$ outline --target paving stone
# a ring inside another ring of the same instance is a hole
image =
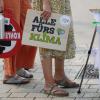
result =
[[[70,65],[72,66],[73,65],[77,66],[85,64],[84,63],[84,62],[78,59],[78,60],[73,61],[75,62],[71,62],[71,61],[67,63],[66,61],[65,66],[69,66],[67,65],[71,66]]]
[[[34,100],[52,100],[52,98],[37,98]]]
[[[8,97],[25,97],[27,94],[28,93],[13,93]]]
[[[40,69],[42,68],[38,68],[36,71],[36,73],[40,73],[43,74],[43,70]],[[39,64],[39,66],[40,66],[40,65]]]
[[[78,71],[81,67],[81,65],[65,65],[65,68],[64,66],[65,71],[67,70],[71,71],[69,70],[73,70]]]
[[[70,74],[71,70],[72,69],[65,69],[65,73],[68,74]]]
[[[30,80],[32,81],[28,84],[24,84],[19,86],[18,88],[21,89],[19,88],[26,89],[31,89],[35,88],[38,83],[38,81],[34,79],[35,80]]]
[[[4,65],[3,64],[3,59],[0,58],[0,66]],[[0,67],[0,69],[3,69],[3,67]]]
[[[93,100],[100,100],[100,98],[93,98]]]
[[[43,73],[36,73],[35,71],[34,78],[35,79],[39,80],[43,79]]]
[[[48,96],[48,95],[41,93],[30,93],[25,97],[35,97],[44,98]]]
[[[21,89],[19,88],[26,89],[34,89],[36,85],[30,84],[26,85],[22,85],[18,88]]]
[[[0,93],[0,97],[7,97],[12,93]]]
[[[0,84],[0,89],[11,89],[11,88],[15,89],[19,87],[21,85],[16,85],[10,84],[12,85],[8,84],[3,84],[3,82],[1,80],[2,84]]]
[[[86,59],[86,55],[84,53],[84,56],[82,52],[81,55],[77,53],[74,59],[66,60],[65,61],[65,66],[69,65],[73,66],[72,65],[76,66],[74,65],[80,66],[78,65],[83,65],[85,63]]]
[[[37,85],[34,89],[35,92],[37,93],[43,90],[44,84],[39,85],[41,84],[37,84]]]
[[[1,98],[1,100],[34,100],[34,98]]]
[[[84,79],[82,85],[87,85],[88,79]],[[74,81],[79,83],[80,85],[81,79],[75,79]]]
[[[93,88],[97,89],[100,88],[100,85],[90,85],[89,88]]]
[[[97,92],[99,90],[97,89],[82,89],[82,92],[90,92],[88,93],[93,92]]]
[[[98,92],[100,93],[100,88],[98,88]]]
[[[72,80],[74,80],[76,75],[77,75],[77,74],[79,70],[78,69],[74,70],[76,69],[71,70],[73,69],[66,69],[65,72],[68,77]]]
[[[74,100],[92,100],[92,98],[77,98]]]
[[[96,79],[91,79],[86,83],[89,84],[94,84],[95,86],[95,84],[99,85],[100,84],[100,80]]]
[[[57,97],[52,99],[53,100],[75,100],[75,98],[63,97],[58,97],[60,98]]]
[[[0,80],[3,80],[3,75],[0,75]]]
[[[95,98],[100,97],[100,93],[85,93],[84,97],[97,97]]]
[[[84,95],[84,93],[79,94],[75,93],[69,93],[69,97],[83,97]]]
[[[67,89],[69,88],[65,89],[64,90],[70,93],[77,93],[78,89],[76,88],[71,89],[73,88]]]
[[[82,85],[83,86],[81,87],[85,89],[90,87],[90,85],[84,85],[86,84]]]
[[[9,92],[22,93],[32,93],[33,92],[34,93],[35,92],[34,89],[25,89],[22,88],[18,89],[11,89]]]
[[[10,89],[3,88],[5,89],[0,89],[0,93],[5,93],[10,91]]]

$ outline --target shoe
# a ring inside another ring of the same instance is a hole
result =
[[[53,96],[57,96],[62,97],[70,95],[69,94],[69,93],[59,87],[55,84],[53,84],[48,87],[50,88],[45,87],[44,90],[44,94],[47,94],[48,96],[52,95]]]
[[[31,74],[28,70],[26,70],[23,68],[17,71],[17,75],[18,75],[25,78],[33,78],[32,72]]]
[[[63,79],[64,80],[55,80],[55,83],[61,87],[64,88],[78,88],[79,86],[80,85],[75,82],[70,83]]]
[[[3,80],[3,83],[6,84],[25,84],[30,82],[30,80],[19,76],[17,75],[14,76],[6,80]]]

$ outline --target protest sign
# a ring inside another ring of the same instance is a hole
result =
[[[5,14],[4,15],[4,25],[5,29],[3,33],[2,31],[2,37],[0,39],[0,58],[7,58],[16,54],[19,49],[20,49],[21,45],[22,33],[20,28],[18,24],[14,19],[12,16],[12,14],[10,10],[6,10]]]
[[[27,45],[33,46],[37,46],[39,47],[51,49],[65,51],[66,49],[67,40],[70,26],[71,20],[70,21],[70,16],[58,14],[56,13],[52,13],[52,14],[48,21],[44,20],[41,16],[42,11],[35,11],[31,9],[29,9],[27,13],[24,29],[22,39],[22,44]]]

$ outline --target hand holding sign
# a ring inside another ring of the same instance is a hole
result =
[[[50,2],[46,1],[43,0],[43,13],[40,15],[42,16],[44,20],[48,20],[51,15],[51,9]]]

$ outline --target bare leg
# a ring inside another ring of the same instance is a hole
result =
[[[54,84],[55,83],[52,75],[52,58],[50,57],[42,57],[41,59],[43,71],[45,80],[45,85],[52,84]]]
[[[41,59],[43,71],[45,80],[45,85],[44,89],[47,94],[49,94],[59,96],[68,96],[68,93],[62,89],[55,85],[55,83],[52,72],[52,58],[50,57],[42,57]]]
[[[64,66],[64,59],[55,58],[55,76],[54,77],[58,80],[63,80],[61,79],[65,77]]]
[[[60,80],[65,79],[69,84],[72,83],[74,83],[65,75],[64,68],[64,59],[62,58],[55,58],[55,75],[54,76],[55,80]]]

